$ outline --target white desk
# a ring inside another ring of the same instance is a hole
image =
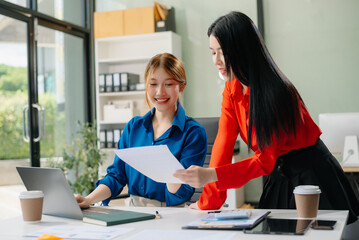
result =
[[[209,231],[212,233],[218,230],[181,230],[182,226],[200,217],[206,213],[205,211],[201,211],[184,208],[162,208],[122,207],[118,207],[118,209],[125,209],[133,211],[137,211],[151,213],[155,213],[156,209],[162,215],[161,219],[148,220],[144,221],[126,224],[111,226],[113,228],[129,227],[134,228],[134,230],[115,239],[127,239],[131,236],[144,230],[154,229],[159,230],[188,231]],[[347,220],[348,211],[338,211],[320,210],[318,214],[318,219],[338,220],[334,230],[317,230],[309,229],[304,236],[272,235],[245,234],[241,231],[235,231],[235,236],[231,239],[266,239],[270,240],[285,239],[298,239],[303,240],[314,239],[337,240],[341,239],[342,233]],[[23,237],[23,235],[45,228],[52,226],[69,224],[83,226],[97,226],[91,224],[83,223],[82,221],[55,217],[44,215],[41,223],[32,224],[24,223],[21,216],[0,221],[0,239],[8,240],[19,239],[31,239],[33,238]],[[268,216],[275,218],[296,218],[296,210],[271,210],[271,214]]]

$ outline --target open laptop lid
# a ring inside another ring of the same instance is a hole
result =
[[[61,170],[56,168],[23,167],[16,167],[19,174],[27,190],[40,190],[44,192],[43,214],[51,215],[61,217],[79,219],[83,219],[83,214],[80,208],[66,179],[66,178]]]

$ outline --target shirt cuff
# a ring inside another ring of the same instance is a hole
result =
[[[233,164],[228,164],[223,166],[215,168],[218,180],[216,183],[219,190],[222,191],[226,190],[230,187],[227,186],[233,181],[233,176],[235,176],[232,172],[235,168],[231,165]]]
[[[194,189],[188,185],[184,184],[182,184],[175,194],[170,193],[167,188],[166,191],[166,206],[174,206],[182,204],[186,202],[187,201],[189,201],[194,192]]]

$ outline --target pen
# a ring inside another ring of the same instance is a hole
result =
[[[161,217],[161,216],[157,210],[155,214],[156,215],[156,219],[160,219]]]
[[[222,211],[218,210],[216,211],[209,211],[208,214],[213,213],[220,213]]]

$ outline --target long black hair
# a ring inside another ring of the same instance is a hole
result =
[[[299,102],[301,98],[295,87],[284,75],[278,68],[271,57],[258,30],[250,18],[241,12],[230,12],[230,13],[217,19],[208,29],[208,36],[213,35],[218,41],[221,47],[224,57],[228,78],[233,79],[231,75],[231,68],[236,78],[244,85],[249,87],[250,91],[249,116],[248,139],[248,148],[252,148],[252,141],[253,123],[255,130],[255,134],[258,146],[260,150],[272,143],[274,134],[280,140],[279,132],[282,128],[288,135],[296,132],[296,125],[300,115]]]

